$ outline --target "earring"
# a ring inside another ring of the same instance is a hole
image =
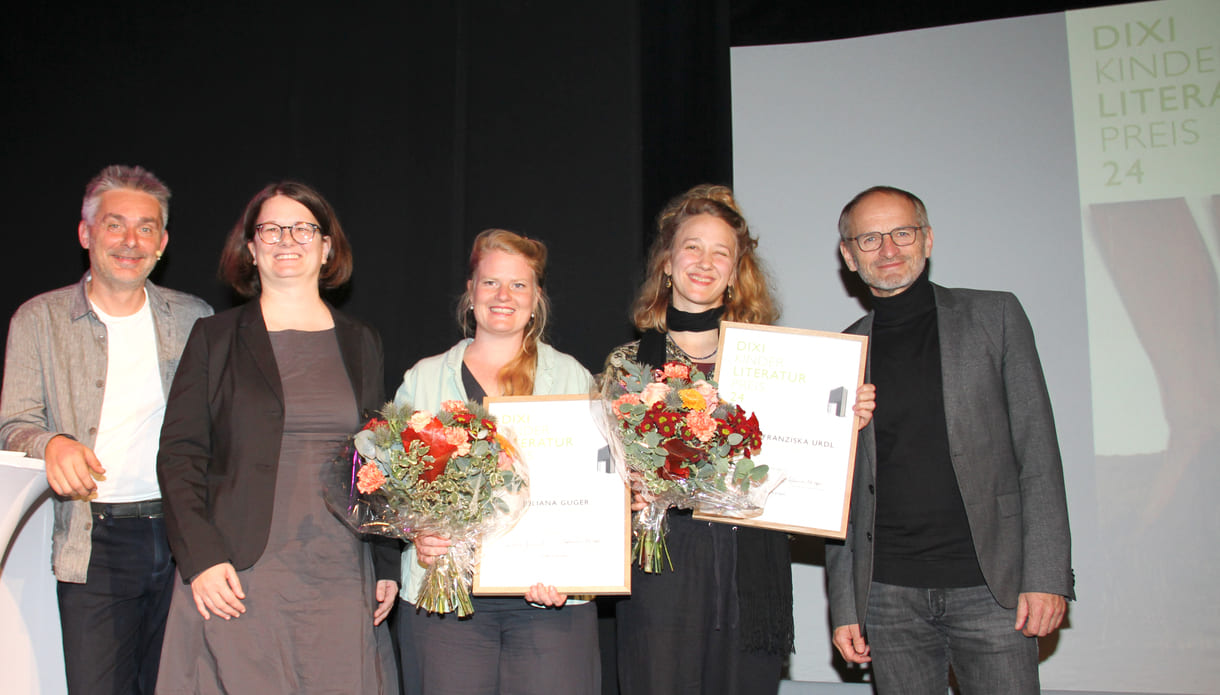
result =
[[[666,289],[668,289],[672,288],[671,276],[670,278],[669,274],[665,275],[665,280],[664,285]]]
[[[724,294],[724,298],[726,302],[731,301],[733,297],[733,289],[731,285],[727,285]]]
[[[163,252],[159,250],[155,252],[155,256],[157,260],[159,260],[163,257]]]
[[[468,308],[469,313],[474,311],[474,306],[473,302],[471,302]]]

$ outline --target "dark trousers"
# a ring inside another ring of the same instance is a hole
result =
[[[458,620],[454,614],[439,616],[416,611],[413,605],[399,601],[400,647],[411,652],[402,656],[404,693],[421,692],[425,695],[596,695],[601,689],[600,658],[597,629],[597,609],[593,602],[554,609],[535,608],[520,598],[474,598],[474,616]],[[407,672],[413,667],[420,669],[414,673]]]
[[[57,588],[68,688],[70,694],[152,695],[155,686],[165,626],[175,574],[162,518],[113,518],[93,514],[92,548],[86,584],[59,582]]]

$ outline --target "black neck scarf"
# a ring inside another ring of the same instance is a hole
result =
[[[698,313],[689,313],[676,309],[672,304],[667,308],[666,319],[668,330],[675,331],[701,332],[717,329],[725,310],[723,305]]]
[[[717,329],[725,309],[721,306],[698,313],[688,313],[675,308],[671,305],[667,308],[666,321],[669,331],[699,332]],[[642,333],[636,359],[641,363],[654,368],[660,367],[667,361],[665,333],[653,329]]]

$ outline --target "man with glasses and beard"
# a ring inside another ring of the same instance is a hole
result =
[[[891,187],[871,187],[845,205],[839,221],[840,250],[848,268],[857,273],[871,291],[874,310],[846,331],[870,336],[869,377],[878,392],[873,421],[860,433],[848,533],[844,543],[828,543],[826,554],[834,645],[849,664],[870,663],[878,693],[946,693],[950,666],[964,694],[1039,693],[1037,639],[1058,629],[1074,591],[1064,482],[1051,405],[1029,321],[1017,299],[1009,293],[943,288],[928,281],[927,267],[934,239],[923,202],[911,193]]]

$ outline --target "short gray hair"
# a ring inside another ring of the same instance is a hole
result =
[[[166,185],[151,172],[139,166],[117,165],[110,165],[97,174],[87,185],[81,211],[82,219],[91,225],[100,205],[100,198],[104,193],[112,190],[129,189],[149,194],[157,200],[161,213],[161,223],[163,231],[168,224],[170,191]]]
[[[850,239],[850,218],[855,209],[863,199],[873,194],[882,193],[905,198],[914,206],[916,213],[916,221],[918,225],[925,228],[929,226],[928,216],[924,203],[915,195],[905,190],[889,186],[880,185],[871,187],[859,193],[851,199],[843,209],[839,218],[838,227],[841,242]]]

